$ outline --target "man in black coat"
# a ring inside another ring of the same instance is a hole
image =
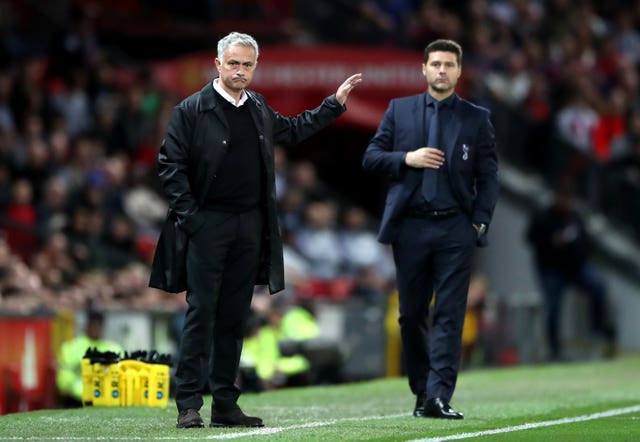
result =
[[[246,416],[237,405],[240,392],[235,382],[242,346],[243,333],[255,284],[268,284],[271,294],[284,289],[282,244],[277,223],[274,170],[274,144],[299,142],[325,127],[345,111],[344,104],[351,90],[362,81],[361,73],[351,76],[317,108],[290,118],[282,116],[270,108],[262,96],[248,89],[257,65],[258,45],[251,36],[234,32],[218,41],[216,66],[220,76],[183,101],[173,110],[159,155],[159,176],[170,205],[170,210],[160,236],[153,263],[150,286],[173,292],[186,291],[187,309],[176,372],[176,402],[179,413],[177,428],[203,427],[199,411],[203,404],[202,392],[207,382],[213,397],[211,426],[264,426],[261,418]]]

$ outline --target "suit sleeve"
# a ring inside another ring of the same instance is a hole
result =
[[[364,154],[362,164],[364,169],[386,175],[393,179],[401,179],[404,169],[406,152],[398,151],[394,151],[394,135],[395,131],[394,116],[395,110],[394,101],[392,100],[389,105],[374,136],[370,142]]]
[[[474,171],[476,192],[472,214],[472,220],[476,223],[481,223],[490,224],[498,197],[499,190],[498,173],[498,161],[497,156],[494,130],[489,118],[489,112],[485,110],[485,114],[478,130],[477,154]]]
[[[198,210],[198,205],[192,190],[188,176],[189,168],[189,145],[193,128],[193,123],[184,104],[175,107],[170,117],[165,138],[161,144],[158,157],[159,177],[170,206],[177,216],[179,226],[190,236],[200,228],[204,221]]]

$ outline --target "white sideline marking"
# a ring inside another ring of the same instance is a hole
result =
[[[326,421],[314,422],[289,426],[279,427],[267,427],[240,433],[234,433],[217,435],[213,435],[205,439],[231,439],[248,436],[267,435],[279,433],[285,431],[297,429],[305,429],[326,426],[343,422],[367,420],[377,420],[403,417],[407,417],[406,413],[402,414],[360,417],[337,419]]]
[[[157,437],[150,439],[146,437],[125,436],[121,437],[105,436],[93,436],[90,440],[107,441],[126,440],[130,441],[143,440],[193,440],[195,435],[200,440],[236,439],[241,437],[269,435],[291,430],[306,429],[327,426],[343,422],[391,419],[412,416],[409,414],[404,413],[393,415],[367,416],[328,420],[288,426],[272,427],[267,427],[235,433],[217,434],[198,434],[207,430],[191,429],[185,431],[184,437],[176,436]],[[412,440],[408,442],[440,442],[465,439],[482,436],[506,433],[524,430],[586,421],[636,412],[640,412],[640,405],[610,410],[592,414],[547,421],[529,423],[517,426],[500,428],[469,433],[463,433],[439,437]],[[86,437],[55,436],[51,437],[4,437],[0,436],[0,441],[25,440],[52,441],[63,441],[86,440]]]
[[[469,433],[463,433],[440,437],[410,440],[409,442],[441,442],[455,440],[460,440],[489,435],[500,434],[531,429],[566,424],[581,422],[631,413],[640,411],[640,405],[623,408],[610,410],[602,412],[568,418],[564,418],[555,420],[529,423],[516,426],[500,428]]]

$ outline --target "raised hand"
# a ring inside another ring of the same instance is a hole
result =
[[[361,73],[357,73],[347,78],[338,88],[336,93],[336,97],[338,101],[341,105],[344,105],[347,99],[350,92],[363,81]]]

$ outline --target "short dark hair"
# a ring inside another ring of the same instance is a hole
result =
[[[428,44],[425,49],[424,52],[423,62],[425,63],[428,61],[430,53],[438,51],[455,53],[458,65],[461,65],[462,61],[462,54],[463,52],[461,46],[456,42],[452,40],[446,39],[438,39]]]
[[[105,316],[103,312],[98,310],[94,310],[92,309],[87,312],[87,320],[90,322],[94,322],[92,321],[103,323],[105,318]]]

